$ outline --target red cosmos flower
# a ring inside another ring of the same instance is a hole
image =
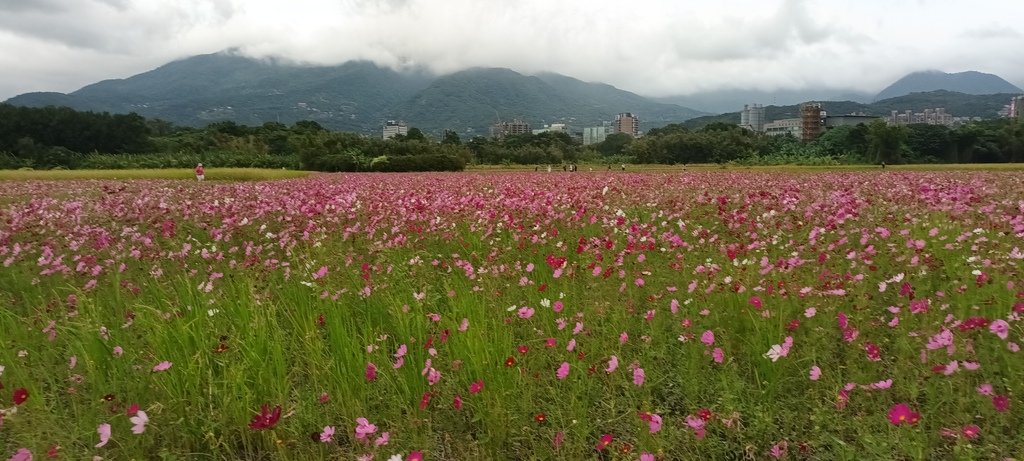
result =
[[[800,321],[797,319],[795,319],[791,321],[786,325],[786,330],[791,332],[796,330],[800,325]]]
[[[1007,395],[997,395],[992,398],[992,402],[996,410],[1000,412],[1006,412],[1009,408],[1010,401]]]
[[[21,405],[27,400],[29,396],[29,392],[24,388],[18,388],[14,390],[13,396],[13,400],[16,405]]]
[[[424,458],[423,454],[419,451],[411,451],[405,459],[408,461],[422,461],[425,459]]]
[[[528,346],[524,345],[521,345],[517,346],[517,351],[521,354],[526,354],[529,350]]]
[[[128,406],[126,410],[126,415],[130,417],[135,415],[139,412],[140,408],[139,404],[133,403]]]
[[[504,363],[505,368],[506,367],[510,367],[515,366],[516,362],[515,358],[512,356],[508,356],[510,357],[507,357]]]
[[[542,423],[546,421],[546,417],[545,413],[540,413],[534,416],[534,420],[538,423]]]
[[[477,394],[477,393],[481,392],[484,387],[484,382],[482,379],[474,382],[470,384],[469,389],[470,394]]]
[[[423,410],[427,408],[431,399],[431,395],[430,392],[425,392],[422,396],[419,405],[420,410]]]
[[[60,448],[62,448],[58,445],[53,445],[48,449],[47,453],[47,457],[51,459],[54,459],[58,457]]]
[[[699,418],[705,421],[709,421],[712,417],[713,415],[711,411],[707,408],[702,408],[698,410],[697,415]]]
[[[269,429],[275,426],[280,418],[281,412],[280,404],[275,406],[271,412],[267,404],[263,404],[261,407],[261,411],[259,415],[254,415],[248,426],[254,430],[260,430]]]
[[[605,450],[610,443],[611,443],[613,439],[612,435],[608,434],[603,434],[600,438],[598,443],[597,443],[595,448],[599,451]]]
[[[875,344],[871,342],[866,342],[864,348],[866,353],[869,360],[873,361],[877,361],[881,360],[881,352],[879,347]]]

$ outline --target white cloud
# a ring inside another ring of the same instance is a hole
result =
[[[830,0],[734,0],[723,2],[668,0],[617,1],[609,0],[519,0],[513,3],[495,0],[296,0],[289,2],[245,0],[0,0],[0,100],[24,91],[69,91],[104,78],[121,78],[153,68],[173,59],[235,47],[252,56],[276,55],[307,63],[334,64],[351,59],[369,59],[391,67],[424,66],[441,73],[473,66],[509,67],[522,72],[552,71],[652,95],[682,94],[724,88],[786,89],[823,86],[875,91],[910,71],[935,68],[950,71],[973,70],[996,73],[1015,82],[1024,82],[1024,69],[1015,53],[1024,48],[1022,25],[1024,2],[1013,0],[943,0],[834,2]]]

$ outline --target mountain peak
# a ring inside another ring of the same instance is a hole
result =
[[[1004,93],[1018,93],[1022,90],[996,75],[975,71],[967,71],[955,73],[948,73],[937,70],[925,70],[911,73],[901,78],[883,90],[875,96],[875,101],[916,93],[943,90],[975,95],[982,95]]]

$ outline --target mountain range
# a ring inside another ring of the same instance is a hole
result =
[[[1009,101],[1004,95],[1023,91],[995,75],[973,72],[950,74],[934,71],[911,73],[875,95],[838,88],[765,92],[750,90],[724,90],[684,96],[649,98],[601,83],[590,83],[551,72],[528,76],[506,68],[474,68],[439,76],[421,70],[397,71],[365,61],[351,61],[335,66],[305,66],[277,59],[252,59],[229,51],[186,58],[128,78],[101,81],[67,94],[50,92],[26,93],[7,100],[8,104],[37,107],[52,105],[117,113],[135,112],[150,118],[160,118],[180,125],[199,126],[225,119],[252,126],[275,120],[287,124],[310,119],[332,129],[376,134],[385,120],[402,120],[425,131],[437,133],[449,128],[468,135],[486,134],[489,126],[499,120],[523,119],[535,127],[561,122],[573,127],[598,126],[622,112],[638,113],[644,130],[712,114],[723,114],[693,121],[732,119],[744,104],[760,103],[773,107],[784,107],[806,101],[835,101],[833,113],[863,112],[881,115],[897,110],[943,107],[957,116],[995,116],[998,101]],[[983,103],[964,95],[1001,94]],[[913,101],[889,101],[894,97],[923,93]],[[769,120],[775,112],[786,113],[789,109],[770,109]]]
[[[794,105],[809,101],[849,101],[866,104],[916,93],[922,93],[942,90],[971,95],[982,95],[1011,93],[1021,94],[1023,90],[996,75],[973,71],[950,73],[932,70],[912,73],[901,78],[876,94],[868,92],[839,88],[821,88],[817,89],[765,91],[740,89],[719,90],[688,95],[656,98],[658,101],[682,105],[716,114],[733,112],[740,109],[746,104],[756,103],[775,106]]]
[[[639,113],[646,128],[656,127],[706,114],[673,104],[658,102],[605,84],[584,82],[564,75],[546,73],[530,77],[504,68],[475,68],[440,76],[417,71],[399,72],[364,61],[352,61],[336,66],[302,66],[274,60],[257,60],[225,52],[183,59],[126,79],[101,81],[70,93],[28,93],[9,99],[8,104],[37,107],[50,105],[67,106],[75,109],[123,113],[132,112],[185,125],[203,125],[224,119],[255,126],[271,120],[289,124],[301,120],[313,120],[330,129],[371,133],[378,132],[384,120],[401,120],[430,133],[452,128],[463,133],[487,134],[489,126],[499,120],[522,119],[534,126],[561,122],[574,126],[599,126],[621,112]]]

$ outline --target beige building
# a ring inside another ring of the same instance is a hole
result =
[[[531,131],[528,123],[519,119],[515,119],[509,122],[501,122],[497,123],[491,127],[491,136],[494,138],[501,138],[531,133]]]
[[[616,116],[614,124],[614,133],[625,133],[635,137],[639,137],[639,120],[636,115],[626,112],[628,113],[621,113]]]
[[[408,128],[405,122],[390,120],[385,122],[382,128],[382,139],[386,140],[393,138],[398,135],[407,135]]]
[[[764,124],[764,133],[768,136],[783,136],[789,134],[798,139],[802,139],[803,129],[802,118],[791,118],[789,119],[783,119],[770,122]]]

